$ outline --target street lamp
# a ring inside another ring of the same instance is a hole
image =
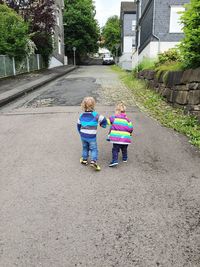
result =
[[[76,59],[75,55],[76,51],[76,47],[73,47],[74,59],[74,66],[76,66]]]

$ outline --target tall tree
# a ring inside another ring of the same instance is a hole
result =
[[[55,18],[54,11],[55,0],[42,0],[38,1],[35,2],[38,2],[31,6],[31,14],[30,29],[31,37],[37,48],[37,52],[42,55],[43,58],[45,62],[45,65],[48,66],[49,58],[53,51],[53,42],[52,35],[55,25]]]
[[[30,37],[35,44],[37,48],[37,53],[41,54],[47,67],[49,59],[53,51],[53,44],[52,35],[55,25],[55,17],[54,12],[55,0],[5,0],[6,4],[17,12],[23,16],[24,20],[28,22],[29,28]]]
[[[102,30],[102,35],[104,40],[105,40],[104,44],[106,48],[114,54],[116,51],[116,47],[114,46],[120,44],[120,20],[116,14],[115,16],[109,17],[105,25]],[[119,50],[118,53],[119,55]]]
[[[8,7],[4,4],[0,4],[0,54],[5,54],[11,56],[15,56],[18,60],[22,59],[27,52],[27,46],[29,38],[28,33],[28,24],[24,22],[24,21],[21,16],[20,16],[14,11]]]
[[[180,48],[183,55],[184,60],[186,67],[191,68],[195,68],[200,67],[200,1],[198,0],[191,0],[189,4],[186,5],[186,10],[183,14],[181,19],[184,26],[183,29],[185,37],[184,38],[181,43]]]
[[[70,55],[72,52],[72,48],[76,46],[77,55],[80,56],[87,54],[89,52],[96,52],[98,49],[99,27],[97,22],[95,18],[95,8],[92,0],[65,0],[64,24],[65,28],[65,45],[67,54]]]

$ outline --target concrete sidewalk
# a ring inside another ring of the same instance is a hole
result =
[[[44,85],[49,82],[58,78],[68,73],[76,68],[77,67],[75,67],[71,65],[67,65],[69,66],[64,66],[51,69],[47,69],[26,74],[19,75],[15,77],[12,77],[4,79],[0,79],[0,106],[2,106],[29,92],[34,90]]]

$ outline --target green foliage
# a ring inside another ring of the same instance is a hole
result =
[[[183,29],[185,37],[184,38],[181,43],[180,48],[182,54],[184,59],[185,66],[188,68],[195,68],[200,67],[200,1],[198,0],[191,0],[189,4],[186,5],[186,10],[182,15],[181,20],[184,26]]]
[[[23,58],[26,54],[27,44],[29,39],[28,36],[28,24],[24,22],[22,18],[14,11],[5,5],[4,4],[0,4],[0,54],[5,54],[10,56],[11,57],[15,57],[19,60]]]
[[[121,40],[120,39],[120,19],[116,15],[109,18],[108,19],[105,25],[102,30],[102,35],[105,40],[105,44],[104,45],[112,54],[116,54],[116,50],[115,45],[120,44]],[[120,47],[117,54],[119,55],[120,51]]]
[[[173,62],[181,62],[181,56],[179,50],[176,48],[172,48],[164,52],[159,54],[158,56],[158,60],[155,65],[157,66],[165,64],[171,64]]]
[[[42,57],[44,61],[45,67],[48,67],[49,63],[49,59],[51,54],[52,54],[53,50],[53,41],[51,35],[45,32],[37,32],[32,35],[32,39],[35,44],[37,44],[37,51]]]
[[[182,133],[189,137],[191,143],[196,146],[200,148],[200,125],[196,117],[187,115],[185,115],[183,110],[175,108],[167,104],[161,96],[155,92],[149,89],[145,81],[137,79],[130,73],[123,71],[118,67],[112,67],[112,69],[117,71],[120,75],[121,79],[125,84],[132,91],[135,100],[138,106],[144,111],[150,114],[154,118],[158,120],[161,124],[167,127],[172,128],[178,132]]]
[[[145,58],[132,70],[134,71],[132,71],[134,75],[139,72],[143,70],[153,70],[155,67],[155,60],[150,58]]]
[[[65,0],[64,22],[65,30],[65,42],[66,52],[69,54],[73,52],[71,48],[76,47],[76,53],[79,57],[88,53],[97,52],[98,48],[99,28],[98,24],[95,18],[95,11],[94,6],[92,0]]]
[[[55,13],[54,15],[55,1],[53,0],[44,0],[40,1],[36,0],[27,1],[23,0],[19,0],[13,1],[5,0],[4,2],[13,10],[19,14],[21,13],[28,26],[28,30],[26,29],[30,36],[31,40],[27,38],[26,51],[29,56],[32,53],[36,52],[41,54],[44,60],[46,67],[48,66],[48,62],[53,50],[52,35],[52,31],[55,26]],[[21,59],[20,53],[18,50],[16,56]],[[19,24],[18,31],[23,29]],[[19,34],[16,31],[13,35],[14,36]],[[22,56],[26,55],[23,51]],[[1,38],[4,38],[3,33]],[[23,40],[21,37],[21,43]],[[21,44],[21,49],[23,46]],[[23,10],[23,12],[19,11]]]
[[[184,68],[183,64],[180,62],[172,62],[170,63],[166,63],[155,67],[155,70],[158,71],[176,71],[183,70]]]
[[[172,71],[179,71],[184,70],[184,68],[183,63],[179,62],[170,62],[172,63],[167,62],[167,63],[160,65],[159,65],[155,67],[156,75],[156,76],[158,80],[160,76],[163,75],[163,82],[166,83],[168,75],[169,72]]]

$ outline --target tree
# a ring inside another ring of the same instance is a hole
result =
[[[184,59],[184,62],[187,68],[195,68],[200,67],[200,1],[198,0],[191,0],[189,4],[186,5],[186,10],[183,14],[181,18],[181,20],[184,26],[183,29],[185,36],[181,43],[180,48],[181,51]]]
[[[27,53],[27,44],[29,39],[28,34],[28,24],[24,22],[21,16],[20,16],[14,11],[8,7],[4,4],[0,4],[0,54],[5,54],[10,56],[11,57],[15,56],[19,60],[23,58]]]
[[[55,1],[53,0],[41,0],[31,6],[31,13],[30,28],[31,38],[35,44],[37,48],[37,52],[42,55],[43,58],[46,66],[48,66],[49,59],[53,51],[53,43],[52,34],[55,26],[55,22],[54,7]]]
[[[65,0],[64,22],[65,30],[65,46],[67,54],[70,55],[72,52],[72,48],[76,46],[76,52],[79,57],[86,54],[90,52],[97,52],[98,48],[99,28],[97,21],[95,19],[95,11],[94,6],[92,0]]]
[[[113,54],[115,54],[116,50],[116,49],[115,45],[120,44],[120,21],[117,15],[116,15],[109,18],[108,19],[105,25],[102,30],[102,35],[105,41],[104,46]],[[119,54],[119,50],[118,53],[116,54]]]
[[[25,9],[30,6],[30,2],[31,2],[33,1],[21,0],[0,0],[0,4],[6,3],[9,7],[13,9],[18,13],[20,12],[18,11]]]
[[[52,35],[55,25],[55,19],[54,10],[55,0],[5,0],[6,4],[17,12],[23,16],[24,20],[28,22],[29,26],[29,31],[31,40],[35,43],[37,50],[36,48],[37,53],[41,54],[44,60],[46,66],[48,66],[49,58],[53,51],[53,44]]]

